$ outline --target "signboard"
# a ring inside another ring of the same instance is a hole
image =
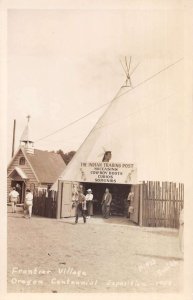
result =
[[[80,166],[81,177],[81,181],[97,183],[126,184],[133,184],[137,183],[137,170],[135,165],[130,163],[123,163],[103,162],[82,162]]]

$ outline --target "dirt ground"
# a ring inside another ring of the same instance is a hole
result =
[[[14,214],[8,211],[8,292],[46,292],[50,293],[79,292],[146,292],[181,292],[183,287],[183,260],[179,249],[178,230],[155,228],[147,228],[135,226],[129,223],[128,219],[121,217],[113,217],[107,220],[97,217],[93,217],[84,224],[81,217],[78,224],[74,225],[74,218],[62,219],[48,219],[34,216],[30,219],[24,219],[21,210]]]

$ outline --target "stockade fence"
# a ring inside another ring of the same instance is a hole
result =
[[[151,181],[140,183],[139,211],[137,208],[139,215],[139,222],[137,222],[140,226],[153,227],[158,227],[179,228],[179,218],[180,212],[184,205],[184,184],[180,183],[165,182]],[[33,205],[33,209],[32,213],[39,216],[51,218],[56,218],[57,206],[57,191],[50,191],[47,195],[46,191],[35,190],[34,193]]]
[[[179,226],[179,218],[180,212],[184,205],[184,184],[179,183],[165,182],[150,181],[148,182],[144,182],[141,186],[141,216],[142,221],[141,226],[157,227],[161,227],[178,228]]]
[[[47,192],[45,191],[35,190],[33,194],[33,206],[32,213],[39,216],[51,218],[56,218],[57,196],[57,192],[53,191],[52,191],[47,194]]]

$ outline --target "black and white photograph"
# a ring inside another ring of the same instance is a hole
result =
[[[112,293],[120,297],[124,294],[141,296],[148,293],[165,298],[167,294],[184,297],[185,290],[192,300],[185,269],[189,263],[186,259],[186,244],[190,252],[190,233],[185,241],[184,227],[191,217],[189,206],[191,185],[190,181],[192,133],[190,126],[192,121],[191,100],[188,73],[191,62],[186,45],[188,16],[186,1],[146,1],[71,1],[63,1],[63,7],[48,5],[43,7],[9,6],[4,16],[6,37],[6,52],[4,64],[6,68],[6,134],[6,194],[1,201],[5,204],[6,232],[6,295],[29,295],[58,293],[66,297],[72,293],[80,295],[102,293],[105,298]]]

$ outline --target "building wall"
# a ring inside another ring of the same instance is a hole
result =
[[[13,171],[15,167],[18,167],[22,169],[25,173],[28,178],[28,180],[26,180],[26,188],[28,188],[32,189],[32,187],[36,188],[40,185],[39,184],[32,170],[31,169],[30,165],[28,163],[26,159],[25,161],[25,165],[19,165],[19,161],[21,157],[25,157],[24,156],[21,150],[20,150],[16,156],[12,163],[9,167],[7,173],[8,171],[8,175],[11,171]],[[7,178],[7,192],[9,193],[11,189],[11,183],[12,179],[11,178]]]

